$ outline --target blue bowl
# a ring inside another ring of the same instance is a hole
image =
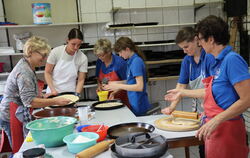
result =
[[[32,137],[34,140],[36,144],[44,144],[46,148],[47,147],[55,147],[64,145],[63,138],[68,135],[73,133],[75,122],[77,121],[76,119],[72,117],[59,116],[57,117],[51,117],[35,120],[31,122],[29,122],[26,126],[26,128],[30,130]]]
[[[99,135],[93,132],[78,132],[80,133],[75,133],[68,135],[63,138],[63,140],[67,145],[68,151],[74,154],[81,152],[81,151],[90,147],[96,144],[96,142],[99,137]],[[71,143],[80,135],[86,137],[92,140],[87,141],[89,142],[77,143]]]
[[[77,126],[76,128],[78,132],[81,132],[81,129],[84,127],[91,126],[89,125],[80,125],[82,126]]]

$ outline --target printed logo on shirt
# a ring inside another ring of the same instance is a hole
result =
[[[218,68],[215,73],[214,79],[217,79],[219,77],[220,73],[220,68]]]

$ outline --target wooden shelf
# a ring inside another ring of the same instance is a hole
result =
[[[161,43],[159,44],[148,44],[136,45],[139,47],[148,47],[161,46],[174,45],[176,45],[176,43]]]
[[[155,25],[141,26],[136,26],[122,27],[110,27],[106,28],[109,30],[124,29],[136,29],[151,28],[155,28],[164,27],[168,27],[183,26],[188,26],[197,24],[195,23],[182,23],[180,24],[169,24]]]
[[[176,5],[172,5],[160,6],[156,6],[140,7],[134,7],[126,8],[118,7],[113,9],[114,12],[116,12],[120,10],[124,10],[139,9],[151,9],[166,8],[171,8],[186,7],[194,7],[202,5],[213,4],[221,4],[219,3],[223,4],[225,2],[223,1],[216,1],[212,2],[208,2],[196,3],[192,4]]]
[[[178,79],[180,77],[178,76],[167,76],[165,77],[153,77],[149,78],[149,81],[155,81],[168,80]]]
[[[93,24],[104,23],[108,23],[106,22],[95,22],[91,23],[79,22],[74,22],[72,23],[66,23],[50,24],[38,24],[34,25],[36,24],[30,25],[1,25],[0,28],[28,28],[35,27],[33,28],[38,27],[50,27],[61,26],[65,26],[78,25],[82,25]]]
[[[180,62],[184,59],[167,59],[169,60],[165,60],[151,61],[145,61],[145,63],[149,65],[152,64],[158,64],[171,63],[175,63]]]
[[[11,73],[9,72],[2,72],[4,73],[0,73],[0,77],[4,77],[9,75]],[[37,73],[35,74],[44,74],[44,70],[39,70],[35,72]],[[97,67],[95,66],[89,66],[88,69],[94,69]]]

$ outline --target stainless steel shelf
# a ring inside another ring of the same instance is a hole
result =
[[[152,64],[158,64],[171,63],[175,63],[180,62],[184,59],[167,59],[169,60],[165,60],[151,61],[145,61],[145,63],[149,65]]]
[[[106,29],[110,30],[123,29],[137,29],[152,28],[167,27],[183,26],[185,26],[195,25],[197,23],[182,23],[180,24],[169,24],[155,25],[141,26],[136,26],[122,27],[109,27]]]
[[[153,77],[149,78],[149,81],[155,81],[168,80],[177,79],[180,77],[178,76],[167,76],[165,77]]]
[[[95,24],[102,23],[106,23],[109,21],[104,21],[106,22],[94,22],[90,23],[80,22],[64,23],[52,24],[42,24],[38,25],[40,24],[34,25],[35,24],[31,25],[1,25],[0,28],[29,28],[44,27],[50,27],[61,26],[65,26],[78,25],[82,25]]]

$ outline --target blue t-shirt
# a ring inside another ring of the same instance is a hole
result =
[[[198,64],[194,61],[194,58],[195,57],[186,55],[183,60],[181,66],[181,68],[178,83],[183,84],[188,84],[190,80],[192,81],[199,77],[201,74],[202,71],[203,75],[202,73],[203,78],[209,77],[211,72],[210,71],[210,67],[215,63],[215,59],[213,55],[209,54],[208,54],[202,49],[200,58]],[[191,73],[190,70],[190,64],[191,66]]]
[[[126,61],[120,57],[112,53],[112,61],[110,65],[109,64],[107,68],[104,63],[105,62],[103,62],[99,59],[97,60],[96,65],[96,77],[99,77],[100,69],[101,69],[104,74],[107,74],[113,71],[115,71],[120,79],[122,80],[126,80],[126,77],[127,65]]]
[[[131,109],[134,114],[138,116],[141,115],[145,114],[147,111],[151,106],[148,99],[148,95],[146,91],[146,70],[145,65],[142,59],[135,53],[135,54],[128,59],[127,64],[127,84],[135,84],[136,82],[136,81],[135,77],[139,76],[143,76],[144,85],[143,87],[143,91],[140,92],[136,91],[127,91],[128,96],[130,104],[131,104]]]
[[[250,79],[250,75],[248,71],[248,66],[244,59],[238,54],[237,53],[233,51],[231,46],[226,46],[218,56],[217,56],[215,65],[212,67],[214,74],[214,80],[212,86],[212,91],[214,98],[216,102],[221,108],[226,109],[239,99],[239,97],[235,89],[234,90],[234,85],[239,82],[249,79]]]

